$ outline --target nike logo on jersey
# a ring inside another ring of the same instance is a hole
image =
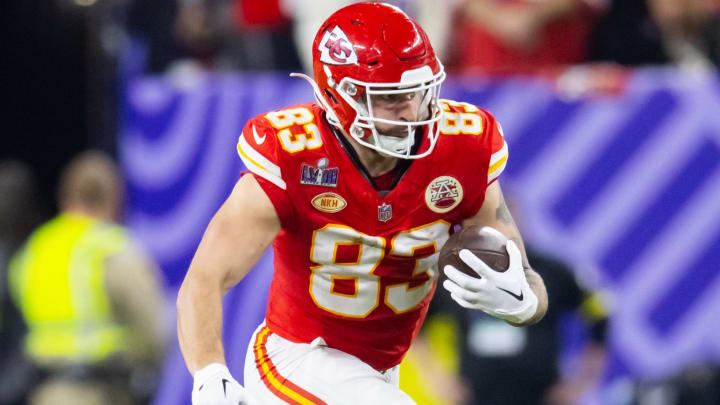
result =
[[[225,379],[222,379],[223,389],[225,397],[227,397],[226,390],[226,386],[228,382],[229,384],[229,380]]]
[[[514,298],[519,301],[523,301],[524,297],[523,293],[521,290],[520,294],[516,294],[508,290],[504,289],[500,287],[496,287],[500,290],[510,295]]]
[[[266,136],[267,135],[263,135],[262,137],[259,137],[255,127],[253,124],[252,130],[254,139],[257,145],[260,145],[265,142]]]

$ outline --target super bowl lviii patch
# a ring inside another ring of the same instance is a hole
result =
[[[426,188],[425,199],[428,208],[434,212],[439,213],[446,213],[459,205],[463,197],[463,188],[458,180],[450,176],[440,176],[431,181]]]
[[[301,184],[333,187],[337,187],[339,172],[339,168],[328,168],[328,158],[322,158],[317,162],[317,166],[313,166],[308,164],[302,164],[301,169]]]

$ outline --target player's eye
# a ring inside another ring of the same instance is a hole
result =
[[[376,101],[380,101],[386,103],[398,103],[412,101],[418,96],[418,92],[408,92],[406,93],[386,94],[382,94],[374,96]]]

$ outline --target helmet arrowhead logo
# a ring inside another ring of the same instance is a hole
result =
[[[321,53],[320,61],[327,64],[338,65],[345,65],[357,63],[357,55],[352,44],[342,29],[337,25],[331,30],[326,30],[318,48]]]

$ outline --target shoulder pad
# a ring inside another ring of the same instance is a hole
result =
[[[440,135],[471,135],[465,139],[473,145],[470,149],[477,147],[483,152],[490,155],[487,171],[489,185],[494,180],[504,171],[508,157],[508,149],[501,126],[490,113],[472,104],[444,99],[440,101],[444,112],[440,124]]]
[[[247,169],[273,183],[282,189],[286,189],[286,184],[282,177],[281,168],[281,162],[286,161],[285,154],[295,154],[307,150],[319,149],[323,145],[320,130],[318,126],[319,116],[313,112],[317,110],[312,103],[293,106],[259,115],[248,122],[238,140],[237,150]]]

